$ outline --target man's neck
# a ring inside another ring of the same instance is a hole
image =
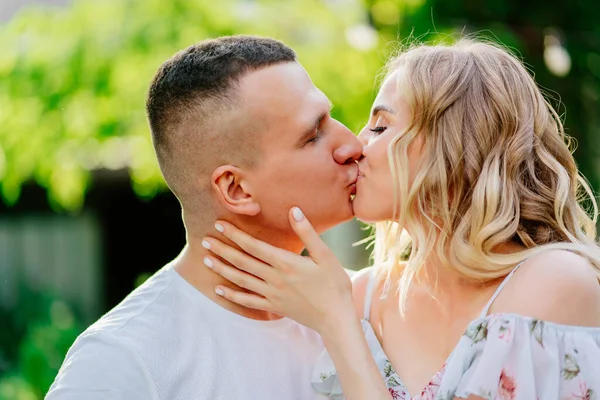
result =
[[[216,294],[215,289],[217,285],[221,285],[229,287],[235,290],[248,292],[246,290],[230,282],[213,271],[204,265],[204,258],[212,254],[201,245],[201,241],[205,235],[192,235],[188,234],[187,243],[181,253],[174,261],[174,269],[189,283],[199,291],[220,306],[239,315],[252,319],[259,320],[269,320],[280,319],[280,316],[265,311],[250,309],[231,302]],[[299,254],[302,249],[297,249],[302,245],[295,243],[277,243],[278,247],[288,248]],[[231,245],[223,236],[216,236],[216,230],[209,235],[215,237]]]

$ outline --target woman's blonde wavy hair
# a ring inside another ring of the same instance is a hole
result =
[[[403,309],[410,284],[422,269],[426,259],[433,255],[440,264],[473,281],[484,282],[505,276],[521,261],[548,249],[562,249],[572,251],[589,259],[600,278],[600,250],[595,241],[598,207],[592,190],[580,174],[570,150],[571,140],[565,133],[559,116],[518,58],[496,44],[470,39],[463,39],[452,45],[419,45],[401,53],[388,63],[388,76],[400,68],[398,87],[412,109],[413,122],[391,141],[388,151],[394,186],[395,210],[394,222],[378,222],[375,227],[374,262],[387,272],[388,284],[392,270],[401,267],[399,287],[401,305]],[[409,187],[407,148],[419,134],[423,142],[423,161],[413,183]],[[511,254],[497,253],[497,246],[509,241],[520,242],[527,250]]]

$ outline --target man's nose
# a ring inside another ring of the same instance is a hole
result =
[[[364,134],[364,132],[361,132],[357,137],[359,141],[363,147],[366,147],[369,141],[369,135]]]
[[[352,132],[348,130],[347,133],[343,133],[344,140],[336,148],[333,155],[335,160],[338,164],[344,164],[351,163],[362,158],[363,152],[363,147],[361,143]]]

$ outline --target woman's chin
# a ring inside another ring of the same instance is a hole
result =
[[[374,215],[373,214],[373,209],[368,207],[363,207],[360,202],[358,195],[356,195],[352,203],[355,218],[364,223],[372,223],[377,222],[377,219],[373,219]]]
[[[368,224],[387,221],[392,219],[391,216],[387,216],[382,213],[380,209],[374,203],[367,201],[361,201],[364,199],[357,193],[352,202],[353,211],[355,218],[364,223],[368,223]]]

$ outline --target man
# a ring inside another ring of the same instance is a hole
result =
[[[353,217],[350,195],[358,173],[355,162],[362,154],[361,145],[350,131],[330,116],[330,103],[324,94],[315,87],[290,48],[272,39],[244,36],[236,36],[204,41],[180,52],[162,65],[151,84],[147,101],[147,111],[157,158],[167,184],[180,201],[187,235],[187,244],[180,255],[127,297],[124,301],[89,328],[76,340],[47,396],[47,400],[96,399],[279,399],[318,399],[309,384],[312,366],[322,347],[317,333],[291,320],[231,304],[214,293],[215,286],[226,282],[202,264],[207,253],[200,241],[207,234],[216,234],[213,225],[217,218],[228,220],[251,234],[276,246],[300,253],[304,247],[291,229],[287,216],[290,206],[299,205],[320,232]]]

